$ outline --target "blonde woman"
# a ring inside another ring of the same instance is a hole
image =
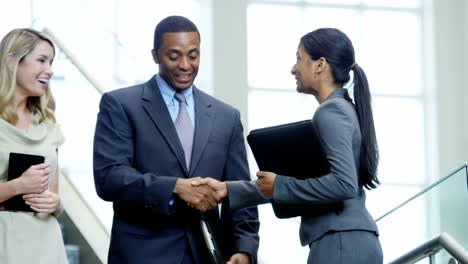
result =
[[[53,73],[51,67],[55,55],[55,51],[52,41],[43,33],[30,29],[14,29],[5,36],[0,44],[0,263],[61,263],[67,263],[66,255],[60,228],[56,218],[62,209],[58,192],[58,160],[57,156],[58,148],[64,141],[63,136],[55,121],[54,113],[55,103],[49,88],[49,83]],[[33,165],[20,175],[12,175],[17,178],[8,181],[8,170],[10,153],[17,153],[44,156],[46,162]],[[6,201],[19,194],[25,202],[33,211],[15,211],[4,206]]]

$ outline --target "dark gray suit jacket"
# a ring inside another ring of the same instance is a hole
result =
[[[146,83],[105,93],[101,99],[94,140],[94,176],[97,193],[102,199],[113,202],[114,215],[109,254],[109,263],[181,263],[187,244],[195,256],[200,255],[197,246],[201,239],[199,227],[200,213],[188,207],[184,202],[173,196],[172,192],[177,178],[186,178],[196,176],[212,177],[224,181],[250,179],[239,112],[233,108],[195,88],[193,89],[195,104],[195,136],[190,171],[186,168],[183,150],[173,123],[154,76]],[[256,208],[222,212],[220,224],[224,233],[222,234],[225,253],[245,252],[256,258],[258,246],[258,213]],[[219,212],[215,209],[208,215],[217,216]]]
[[[307,245],[330,231],[363,230],[379,233],[377,227],[365,206],[365,192],[358,184],[358,171],[360,154],[361,136],[358,120],[353,104],[349,100],[346,89],[338,88],[317,109],[313,118],[323,148],[330,164],[330,173],[317,178],[309,178],[305,180],[298,180],[288,176],[277,175],[274,186],[273,199],[276,203],[284,205],[290,204],[299,205],[304,205],[301,216],[300,237],[302,245]],[[230,207],[235,208],[246,207],[268,202],[257,190],[254,182],[237,182],[228,184]],[[314,212],[314,205],[336,204],[342,203],[338,210]]]

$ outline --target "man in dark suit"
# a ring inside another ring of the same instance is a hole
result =
[[[221,197],[208,186],[191,186],[192,176],[212,177],[221,180],[249,180],[249,173],[239,111],[197,89],[193,84],[198,71],[200,54],[200,35],[195,25],[185,17],[173,16],[161,21],[155,29],[153,59],[159,66],[159,73],[145,83],[105,93],[101,99],[94,140],[94,176],[97,193],[102,199],[113,202],[114,214],[108,263],[209,263],[209,257],[200,228],[201,214],[218,217],[216,205]],[[256,261],[259,240],[258,233],[259,225],[257,208],[251,208],[232,211],[222,211],[217,223],[222,233],[218,234],[222,241],[224,257],[233,263],[251,263]]]

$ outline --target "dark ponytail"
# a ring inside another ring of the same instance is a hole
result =
[[[377,176],[377,169],[379,158],[378,149],[371,105],[371,96],[366,75],[360,66],[355,63],[355,55],[353,46],[350,40],[344,33],[337,29],[333,28],[321,28],[303,36],[300,41],[306,51],[314,61],[322,57],[326,59],[330,66],[334,81],[342,86],[350,80],[350,70],[354,71],[354,93],[355,107],[361,131],[361,139],[360,162],[358,171],[359,175],[358,183],[368,189],[376,188],[379,183]]]
[[[359,180],[360,185],[361,185],[368,189],[376,188],[380,183],[377,177],[377,169],[379,158],[378,148],[371,104],[371,96],[366,75],[360,66],[356,64],[353,65],[354,79],[354,93],[355,107],[360,126],[362,140],[360,153]]]

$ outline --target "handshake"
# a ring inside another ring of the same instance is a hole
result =
[[[228,194],[228,183],[208,177],[204,178],[200,177],[188,178],[190,179],[179,178],[176,182],[173,193],[177,195],[181,199],[187,203],[187,205],[202,212],[206,211],[217,206]],[[260,193],[265,197],[271,199],[273,192],[273,187],[276,174],[269,172],[260,171],[256,174],[258,178],[256,182],[256,186],[259,193]]]
[[[174,193],[191,207],[200,211],[204,212],[214,207],[219,203],[227,196],[227,184],[212,178],[207,178],[196,177],[187,179],[179,178],[176,182],[174,189]]]

